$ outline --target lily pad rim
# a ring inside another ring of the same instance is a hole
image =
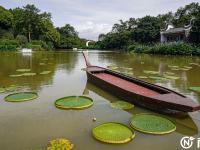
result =
[[[174,132],[176,130],[176,126],[175,123],[168,119],[169,118],[162,117],[152,113],[137,113],[139,114],[134,114],[130,119],[130,123],[129,123],[132,128],[140,132],[145,133],[156,135],[160,135],[167,134]],[[174,128],[172,130],[160,132],[153,132],[140,129],[132,125],[131,120],[133,118],[136,116],[140,116],[138,115],[152,115],[158,117],[163,118],[171,122],[174,126]]]
[[[118,101],[112,102],[111,101],[110,106],[113,108],[120,109],[123,110],[127,110],[132,109],[136,106],[134,104],[121,100]],[[128,104],[129,104],[129,109],[128,107],[124,108],[116,107],[114,104],[119,102],[124,102]]]
[[[96,126],[92,129],[92,134],[94,138],[101,142],[112,144],[124,144],[129,142],[135,138],[135,133],[133,129],[126,125],[122,123],[116,122],[106,122],[102,123]],[[108,142],[108,140],[104,140],[100,138],[95,136],[93,130],[100,126],[106,124],[110,124],[108,123],[118,124],[123,126],[130,130],[132,132],[132,136],[126,139],[127,140],[120,141],[116,142],[118,141],[113,141],[109,140]]]
[[[82,96],[84,95],[80,96],[72,95],[74,96],[66,96],[58,99],[54,102],[56,107],[62,109],[77,109],[78,110],[87,108],[91,107],[94,103],[93,99],[87,96]],[[73,106],[75,107],[69,106],[64,106],[56,104],[56,102],[65,98],[70,98],[71,97],[80,97],[89,99],[91,102],[90,104],[82,106]]]
[[[4,98],[5,101],[8,102],[17,102],[15,103],[27,101],[35,99],[39,97],[37,93],[35,92],[18,92],[10,94],[5,97]],[[25,93],[34,94],[35,96],[31,98],[27,99],[24,99],[20,101],[8,100],[7,98],[10,96],[17,94],[22,94]]]

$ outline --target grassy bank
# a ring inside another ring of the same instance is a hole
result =
[[[130,51],[132,53],[142,53],[153,54],[170,55],[200,55],[200,47],[194,46],[192,44],[181,42],[175,42],[171,43],[162,43],[151,45],[145,45],[137,44],[133,44],[128,47],[128,51]]]

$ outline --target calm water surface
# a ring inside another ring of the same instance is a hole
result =
[[[120,100],[92,84],[87,82],[86,73],[81,70],[85,65],[82,54],[78,52],[35,52],[31,56],[13,52],[0,52],[0,87],[5,87],[20,86],[16,91],[36,91],[40,97],[35,100],[19,103],[10,103],[4,101],[4,97],[14,91],[0,93],[0,150],[34,150],[38,148],[43,148],[47,147],[49,141],[56,138],[65,138],[70,139],[75,146],[74,150],[124,150],[141,149],[158,150],[181,149],[179,142],[183,136],[189,136],[200,137],[200,112],[190,113],[187,117],[180,119],[169,116],[165,116],[176,123],[177,129],[174,133],[161,136],[148,135],[135,131],[136,135],[135,139],[127,144],[117,145],[104,144],[95,140],[92,136],[91,132],[92,128],[99,124],[106,122],[120,122],[129,125],[129,120],[132,114],[151,112],[136,106],[133,110],[127,111],[115,109],[110,107],[110,102]],[[189,63],[200,63],[200,57],[157,56],[151,55],[134,55],[111,52],[90,52],[90,59],[93,64],[105,67],[110,65],[127,68],[133,68],[133,70],[128,72],[130,76],[149,76],[143,73],[143,70],[149,70],[158,71],[161,76],[165,72],[173,72],[181,79],[175,80],[166,80],[162,81],[158,80],[144,79],[150,82],[158,84],[183,93],[195,101],[200,101],[200,95],[187,89],[191,86],[200,86],[200,67],[196,65],[191,65],[192,69],[185,71],[173,71],[167,65],[184,66],[189,66]],[[72,95],[81,95],[85,94],[93,98],[94,104],[91,108],[83,110],[63,110],[57,109],[54,105],[55,100],[62,97]],[[32,72],[38,73],[34,76],[24,77],[10,77],[8,75],[17,74],[16,69],[30,68]],[[40,75],[39,73],[46,70],[52,71],[46,75]],[[94,117],[98,118],[96,122],[91,121]],[[197,149],[195,145],[190,149]]]

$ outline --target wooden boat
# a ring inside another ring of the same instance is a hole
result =
[[[90,64],[88,56],[88,54],[85,50],[83,53],[85,60],[87,68],[86,69],[88,80],[88,81],[93,83],[94,84],[116,96],[121,99],[125,100],[136,105],[150,109],[150,110],[162,112],[162,111],[167,112],[191,112],[200,110],[200,105],[189,98],[179,93],[174,91],[145,81],[132,77],[130,77],[120,73],[104,68],[98,66],[94,66]]]

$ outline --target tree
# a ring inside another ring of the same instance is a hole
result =
[[[11,13],[3,7],[1,5],[0,7],[0,28],[3,29],[7,30],[11,28],[12,28],[13,21],[13,17],[12,13]]]

